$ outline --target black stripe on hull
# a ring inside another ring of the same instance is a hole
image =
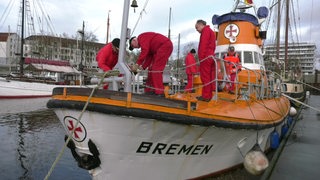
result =
[[[107,114],[111,114],[125,116],[129,116],[148,119],[156,119],[156,120],[169,122],[188,125],[211,126],[236,129],[251,129],[255,130],[264,129],[268,128],[273,127],[281,123],[282,122],[266,124],[248,123],[242,123],[213,119],[197,117],[186,115],[177,114],[173,114],[162,112],[145,109],[131,108],[110,105],[90,103],[86,110],[96,112]],[[65,108],[68,109],[72,109],[81,111],[85,104],[85,102],[75,101],[68,101],[52,99],[48,101],[47,106],[48,108],[57,109]]]

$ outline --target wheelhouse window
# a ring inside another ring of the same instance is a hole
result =
[[[252,52],[248,51],[244,51],[243,53],[243,57],[244,63],[253,63],[253,56]]]

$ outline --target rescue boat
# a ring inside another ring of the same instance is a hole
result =
[[[106,90],[98,88],[73,88],[63,87],[53,89],[52,98],[47,102],[47,107],[53,109],[60,120],[67,134],[66,143],[78,163],[79,167],[87,169],[94,179],[107,179],[120,180],[129,178],[133,180],[148,179],[158,180],[189,179],[201,178],[221,173],[244,164],[247,169],[254,174],[260,174],[269,165],[266,158],[254,154],[252,159],[252,152],[266,152],[270,147],[270,134],[275,131],[281,134],[281,126],[285,125],[290,108],[290,102],[286,97],[282,96],[280,91],[281,79],[277,79],[276,74],[267,72],[264,67],[261,48],[263,39],[266,35],[260,29],[261,17],[247,13],[234,11],[220,16],[213,16],[213,24],[218,28],[217,39],[216,57],[212,57],[216,64],[217,79],[211,83],[216,83],[217,88],[209,102],[196,100],[201,93],[202,84],[199,77],[195,77],[194,82],[195,93],[185,93],[166,88],[164,97],[141,93],[137,89],[133,76],[124,61],[125,42],[120,41],[119,70],[122,77],[114,76],[101,79],[101,82],[112,82],[112,90]],[[228,63],[221,58],[231,44],[241,56],[241,64],[232,64],[236,66],[241,66],[241,71],[236,72],[235,93],[229,93],[228,88],[231,82],[226,67]],[[125,0],[123,21],[127,22],[127,15],[126,10],[129,6],[129,1]],[[123,27],[120,40],[125,39],[127,27]],[[118,82],[124,82],[124,89],[119,91]],[[246,160],[248,153],[250,157]]]

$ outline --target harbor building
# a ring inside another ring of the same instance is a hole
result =
[[[265,56],[264,54],[266,66],[269,69],[273,68],[277,63],[278,61],[278,65],[281,66],[281,69],[290,69],[293,67],[300,67],[301,70],[304,75],[310,75],[315,73],[316,54],[316,45],[313,43],[290,43],[292,44],[288,44],[288,66],[290,67],[285,67],[284,63],[283,63],[285,59],[285,46],[284,44],[280,44],[279,53],[279,61],[275,60],[277,49],[276,45],[265,45]]]
[[[43,35],[32,35],[24,39],[24,46],[23,44],[24,52],[23,57],[27,58],[60,61],[68,61],[71,66],[78,67],[80,63],[84,66],[84,70],[88,70],[97,69],[96,55],[100,48],[102,48],[105,44],[95,42],[85,41],[78,39],[74,39],[58,37]],[[13,70],[19,65],[20,57],[20,53],[21,43],[20,37],[15,33],[0,33],[0,64],[3,69],[8,67]]]

